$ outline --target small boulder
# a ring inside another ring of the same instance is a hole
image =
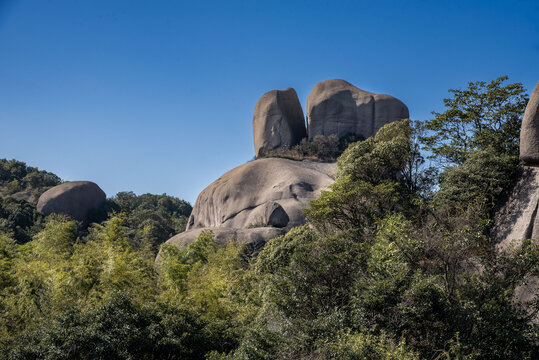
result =
[[[520,160],[524,165],[533,166],[539,166],[539,82],[538,82],[529,100],[524,114],[520,136]]]
[[[409,117],[409,111],[405,104],[390,95],[376,94],[362,90],[341,79],[335,79],[320,82],[314,87],[307,100],[307,119],[308,137],[311,141],[316,135],[330,136],[335,135],[340,138],[348,134],[361,135],[366,138],[374,136],[381,127],[388,123],[404,119]]]
[[[302,139],[306,137],[305,118],[297,94],[293,88],[288,88],[284,90],[274,90],[266,93],[260,98],[255,107],[253,118],[253,132],[255,152],[257,157],[261,155],[266,151],[281,148],[289,148],[299,143]]]
[[[46,215],[53,213],[67,215],[86,224],[88,223],[88,216],[90,211],[98,209],[104,202],[106,198],[105,194],[97,184],[87,181],[73,181],[63,183],[52,188],[43,193],[40,197],[37,204],[37,210]]]

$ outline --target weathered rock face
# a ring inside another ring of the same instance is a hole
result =
[[[312,139],[317,135],[329,136],[334,135],[341,137],[349,133],[361,135],[367,138],[373,136],[385,124],[410,117],[409,112],[405,104],[390,95],[376,94],[362,90],[343,80],[335,79],[320,82],[314,87],[307,100],[307,120],[308,138]]]
[[[266,158],[253,161],[240,166],[226,173],[200,193],[194,206],[188,225],[187,230],[208,227],[222,227],[243,229],[270,225],[288,230],[305,222],[302,213],[308,202],[318,197],[321,191],[334,182],[332,176],[336,171],[336,163],[320,163],[273,158]]]
[[[518,181],[511,190],[505,202],[496,213],[494,217],[494,225],[491,231],[494,240],[499,251],[508,251],[511,247],[520,245],[522,240],[533,238],[539,240],[539,226],[537,214],[539,203],[539,168],[531,167],[525,167],[521,169]]]
[[[494,216],[494,225],[491,231],[491,234],[495,242],[497,251],[502,252],[507,252],[519,247],[524,239],[533,239],[539,242],[539,218],[538,214],[539,204],[539,168],[535,167],[523,167],[517,183],[511,190],[506,200]],[[532,299],[539,291],[539,278],[529,278],[527,285],[518,287],[515,292],[515,300],[522,302],[526,302]]]
[[[297,95],[294,89],[288,88],[284,90],[275,90],[265,93],[256,104],[253,119],[253,131],[255,152],[256,156],[260,156],[266,151],[284,147],[289,148],[299,143],[302,139],[306,137],[306,132],[304,115]]]
[[[527,105],[523,119],[520,137],[520,160],[524,165],[535,166],[539,166],[539,81],[536,85]]]
[[[76,220],[87,223],[88,219],[88,213],[92,210],[98,209],[104,202],[106,198],[105,194],[97,184],[87,181],[72,181],[58,185],[48,190],[40,196],[37,205],[37,210],[46,215],[53,213],[60,214],[64,214],[69,216]]]

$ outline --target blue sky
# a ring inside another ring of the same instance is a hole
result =
[[[489,80],[508,74],[512,82],[522,82],[530,93],[539,78],[539,1],[292,1],[221,1],[0,0],[0,158],[14,158],[57,174],[65,180],[93,180],[110,196],[120,191],[167,193],[193,202],[200,191],[225,172],[251,159],[254,154],[252,139],[252,114],[256,101],[266,91],[294,86],[304,106],[308,94],[318,81],[334,78],[342,78],[365,90],[394,95],[406,103],[414,120],[428,119],[432,110],[440,111],[448,89],[465,87],[468,81]]]

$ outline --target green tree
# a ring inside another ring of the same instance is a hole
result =
[[[490,146],[498,153],[504,153],[509,155],[518,156],[519,150],[519,135],[522,117],[528,100],[525,90],[520,82],[507,84],[508,76],[502,76],[488,83],[483,81],[470,82],[465,90],[453,89],[448,90],[454,96],[443,100],[446,109],[443,113],[433,112],[435,118],[425,122],[424,127],[431,133],[421,138],[425,144],[424,149],[432,152],[432,158],[443,164],[452,165],[458,165],[463,163],[470,152],[476,150],[484,150]]]

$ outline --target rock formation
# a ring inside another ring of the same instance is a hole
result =
[[[294,89],[288,88],[284,90],[273,90],[264,94],[259,100],[256,105],[253,117],[253,132],[255,152],[256,156],[262,155],[265,151],[272,150],[279,148],[289,148],[299,143],[302,139],[306,137],[306,132],[304,115],[297,95]]]
[[[227,172],[201,192],[196,201],[185,232],[177,235],[166,242],[178,246],[185,246],[196,239],[202,230],[209,229],[213,231],[218,242],[230,239],[252,243],[265,242],[305,222],[302,213],[310,201],[316,199],[322,191],[334,182],[333,175],[337,172],[336,163],[324,163],[273,158],[264,158],[247,163]],[[308,97],[308,131],[306,131],[304,116],[295,89],[274,90],[264,94],[256,104],[253,119],[253,134],[255,150],[257,157],[269,150],[293,147],[308,135],[310,139],[319,134],[327,136],[335,135],[340,137],[349,133],[360,134],[366,137],[373,136],[383,124],[409,117],[407,107],[399,100],[388,95],[373,94],[359,89],[343,80],[329,80],[318,83]]]
[[[336,163],[322,163],[274,158],[265,158],[246,163],[226,173],[202,191],[198,197],[188,222],[187,230],[168,240],[167,244],[182,246],[194,241],[201,231],[208,229],[214,233],[217,243],[231,240],[242,241],[249,244],[260,245],[275,237],[285,234],[288,230],[305,222],[302,212],[307,206],[309,201],[316,199],[322,191],[334,182],[333,175],[336,171]]]
[[[375,94],[360,89],[343,80],[335,79],[320,82],[314,87],[307,100],[307,122],[308,138],[312,139],[317,135],[329,136],[334,135],[341,137],[350,133],[360,135],[366,138],[373,136],[384,124],[410,117],[408,110],[405,104],[390,95]]]
[[[524,239],[539,241],[539,219],[538,215],[539,205],[539,83],[538,83],[526,107],[521,130],[520,158],[523,165],[520,169],[518,180],[494,216],[494,225],[490,233],[495,241],[497,252],[507,252],[519,247]],[[515,292],[515,300],[524,303],[532,299],[539,291],[539,279],[535,277],[527,278],[527,284],[518,287]]]
[[[43,193],[40,197],[37,204],[37,210],[46,215],[53,213],[67,215],[76,220],[88,223],[88,215],[90,211],[98,209],[104,202],[106,198],[105,194],[97,184],[87,181],[73,181],[63,183],[52,188]]]
[[[332,176],[336,171],[336,163],[321,163],[274,158],[267,158],[253,161],[240,166],[226,173],[199,194],[188,223],[188,230],[197,228],[208,227],[247,228],[266,226],[282,227],[288,230],[305,222],[302,213],[308,202],[318,197],[321,191],[334,182]]]
[[[539,83],[538,81],[530,98],[526,108],[522,123],[522,127],[520,139],[520,159],[524,165],[539,166]]]

